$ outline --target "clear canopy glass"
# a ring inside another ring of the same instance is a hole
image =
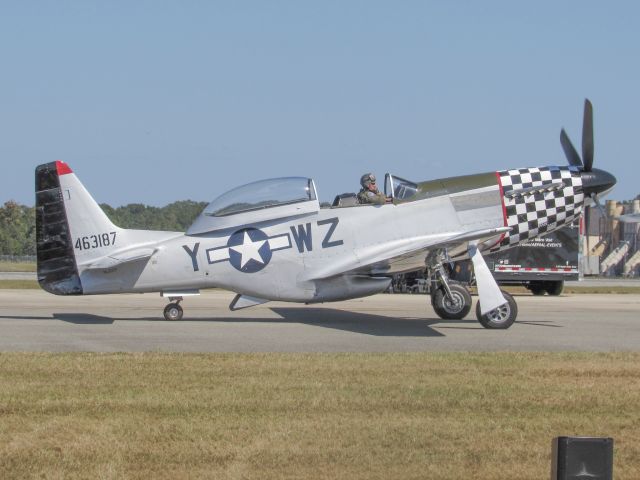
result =
[[[387,174],[385,181],[385,193],[388,195],[392,195],[394,199],[403,200],[411,197],[416,194],[418,187],[416,183],[410,181],[393,175]]]
[[[317,200],[315,189],[312,179],[302,177],[285,177],[258,181],[238,187],[223,194],[211,202],[204,211],[205,215],[220,217],[231,215],[243,212],[252,211],[279,206]]]

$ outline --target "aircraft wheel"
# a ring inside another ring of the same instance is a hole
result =
[[[558,296],[562,293],[564,285],[564,283],[561,279],[560,281],[552,281],[546,282],[545,289],[548,294],[552,296]]]
[[[170,303],[165,307],[164,312],[164,316],[167,321],[177,321],[182,319],[183,315],[183,310],[181,306],[177,303]]]
[[[477,302],[476,311],[476,317],[483,327],[489,329],[507,329],[515,322],[518,311],[517,305],[513,297],[509,293],[502,291],[503,296],[508,302],[481,316],[480,301]]]
[[[444,288],[441,287],[437,289],[432,297],[432,305],[437,315],[443,319],[462,319],[468,314],[471,308],[472,301],[471,296],[467,288],[463,285],[462,284],[449,284],[453,299],[453,302],[447,297]]]

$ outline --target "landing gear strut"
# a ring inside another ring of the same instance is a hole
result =
[[[169,300],[173,303],[170,303],[165,307],[164,312],[164,318],[168,321],[178,321],[182,319],[183,315],[183,310],[179,303],[184,299],[181,297],[169,297]]]
[[[465,285],[449,280],[447,272],[443,265],[444,255],[439,255],[432,258],[429,269],[431,280],[431,304],[436,314],[443,319],[462,319],[470,312],[472,302],[470,293]],[[476,315],[478,320],[483,327],[489,329],[507,329],[515,322],[518,311],[517,304],[511,295],[504,291],[499,291],[507,302],[484,314],[481,314],[480,300],[478,300],[476,308]],[[482,263],[477,262],[482,275],[481,279],[484,283],[484,292],[489,286],[489,297],[484,297],[486,301],[492,298],[491,293],[492,283],[497,292],[498,287],[482,259]],[[485,272],[481,271],[484,264]]]
[[[159,292],[161,296],[169,299],[170,303],[164,308],[164,316],[167,321],[178,321],[182,319],[183,315],[183,308],[179,305],[185,296],[196,296],[200,294],[199,290],[195,289],[179,289],[173,290]]]
[[[461,284],[450,282],[447,274],[441,263],[435,267],[435,278],[432,279],[431,294],[431,303],[434,310],[439,317],[443,319],[462,319],[468,314],[471,308],[472,299],[467,287]]]

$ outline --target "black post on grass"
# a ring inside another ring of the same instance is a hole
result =
[[[552,446],[551,480],[613,480],[613,438],[603,437],[571,437],[561,436],[553,439]]]

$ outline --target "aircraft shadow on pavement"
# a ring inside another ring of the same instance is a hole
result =
[[[49,316],[30,316],[8,315],[0,316],[0,319],[19,320],[59,320],[75,324],[93,324],[97,325],[102,324],[113,324],[116,319],[108,317],[90,314],[80,313],[54,313]]]
[[[76,324],[99,325],[106,324],[104,325],[113,324],[115,319],[108,317],[97,315],[81,313],[54,313],[53,316],[54,319],[61,320],[70,323]]]
[[[86,313],[54,313],[50,316],[0,316],[0,318],[27,320],[57,320],[78,325],[111,325],[116,321],[145,321],[169,323],[176,324],[194,322],[203,322],[236,324],[247,323],[271,324],[294,323],[377,336],[418,337],[444,337],[444,334],[436,330],[431,326],[460,325],[468,324],[475,327],[475,321],[469,320],[444,320],[437,318],[401,318],[327,308],[294,308],[279,307],[270,309],[280,317],[275,318],[255,317],[194,317],[190,318],[187,313],[182,321],[174,322],[167,321],[162,317],[113,317],[97,315]]]
[[[440,329],[469,330],[483,330],[472,316],[462,320],[447,320],[436,318],[405,317],[401,318],[327,308],[297,308],[275,307],[270,309],[281,318],[247,317],[191,317],[187,314],[182,321],[168,322],[162,316],[146,317],[112,317],[83,313],[54,313],[50,316],[0,316],[0,319],[45,320],[58,320],[77,325],[111,325],[116,321],[147,321],[179,324],[183,322],[239,323],[257,323],[261,324],[296,323],[376,336],[421,337],[442,337],[446,335],[431,326],[436,326]],[[516,322],[524,325],[540,327],[562,328],[562,326],[550,320],[530,320]]]
[[[280,324],[284,323],[301,324],[377,336],[418,337],[442,337],[446,335],[430,327],[433,325],[476,323],[462,320],[451,320],[416,318],[400,318],[326,308],[296,308],[278,307],[269,309],[280,316],[275,318],[253,317],[189,317],[187,313],[182,321],[176,322],[167,322],[163,317],[128,318],[120,317],[116,318],[87,314],[55,313],[53,318],[67,322],[77,324],[107,325],[116,321],[155,321],[179,324],[183,322],[204,322],[234,324],[258,323],[263,324]]]
[[[558,324],[553,321],[549,320],[524,320],[522,321],[516,320],[516,324],[520,324],[532,326],[546,327],[557,328],[563,328],[563,326]]]
[[[295,308],[277,307],[270,310],[282,317],[282,319],[274,319],[270,321],[283,321],[346,331],[377,336],[426,337],[441,337],[445,335],[431,328],[431,324],[453,322],[458,323],[463,321],[432,320],[421,318],[399,318],[365,313],[353,312],[328,308]]]

